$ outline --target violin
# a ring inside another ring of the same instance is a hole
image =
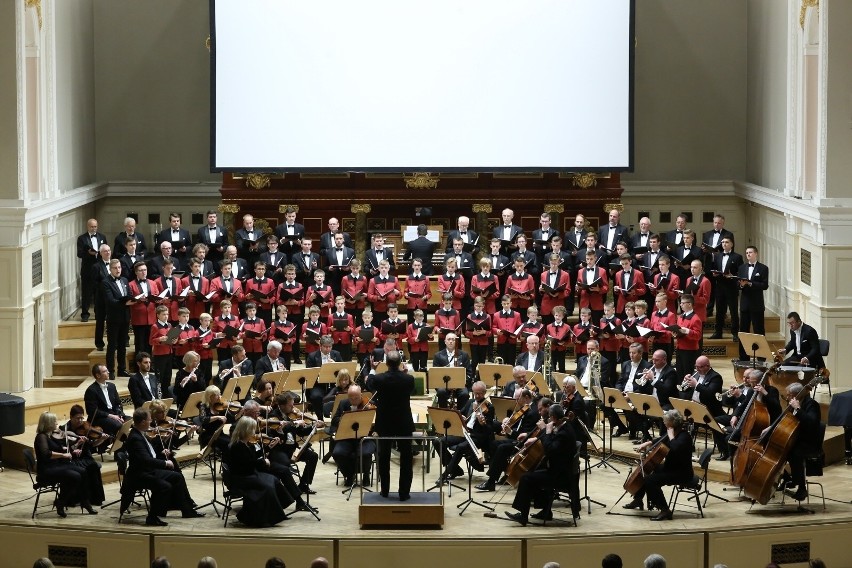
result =
[[[157,425],[162,429],[163,428],[174,430],[177,432],[185,432],[194,426],[189,423],[182,420],[177,420],[167,416],[164,420],[158,421]]]
[[[288,415],[289,418],[293,420],[305,420],[315,422],[320,420],[316,416],[310,415],[298,409],[294,408]]]
[[[111,439],[113,437],[104,432],[102,428],[97,426],[93,426],[90,422],[86,421],[72,431],[78,436],[84,437],[90,440],[97,446]]]
[[[211,410],[216,413],[229,412],[236,413],[242,410],[242,404],[238,401],[232,401],[227,403],[220,401],[212,404]]]
[[[159,426],[152,426],[144,433],[148,438],[154,440],[160,438],[164,443],[171,437],[172,431],[170,428],[163,428]]]
[[[250,436],[248,440],[250,444],[257,444],[259,443],[265,446],[269,445],[278,438],[262,433],[257,433]]]
[[[269,419],[259,418],[259,424],[261,428],[269,429],[278,431],[282,428],[283,422],[280,418],[273,418],[267,418]]]
[[[516,425],[530,408],[530,405],[527,403],[517,410],[510,416],[504,420],[503,424],[503,428],[504,432],[506,432]]]

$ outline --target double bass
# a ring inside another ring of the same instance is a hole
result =
[[[774,492],[776,483],[782,472],[788,456],[798,436],[800,423],[798,418],[792,414],[792,407],[788,405],[773,425],[770,431],[754,440],[741,444],[739,451],[749,455],[743,457],[750,465],[739,483],[747,497],[763,505],[767,504]],[[802,400],[807,393],[822,381],[823,377],[820,373],[806,385],[796,396],[797,400]]]
[[[746,449],[752,446],[754,442],[771,423],[768,409],[765,403],[757,399],[759,394],[755,393],[741,415],[741,419],[728,438],[729,441],[740,440],[740,446],[734,457],[731,473],[731,480],[734,485],[741,486],[744,477],[751,468],[754,462],[749,458],[756,455]],[[768,377],[777,371],[781,362],[777,362],[764,373],[758,385],[764,385]]]

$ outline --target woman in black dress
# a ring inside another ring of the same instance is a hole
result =
[[[226,462],[228,466],[225,482],[230,489],[243,495],[243,506],[237,514],[238,520],[245,525],[261,527],[272,526],[288,518],[283,509],[294,501],[286,490],[280,480],[273,475],[259,470],[269,468],[269,462],[260,449],[252,440],[257,428],[257,421],[249,417],[242,417],[237,422],[232,431]],[[274,439],[272,444],[278,443],[278,439]]]
[[[81,452],[75,440],[57,439],[66,433],[57,429],[57,422],[55,414],[46,412],[40,416],[34,446],[37,463],[38,477],[47,482],[58,482],[60,486],[59,496],[55,503],[58,515],[63,518],[67,516],[65,510],[67,506],[79,503],[88,514],[98,514],[91,506],[89,494],[90,485],[87,471],[84,467],[73,462],[74,455]]]
[[[184,367],[179,369],[175,377],[175,383],[173,389],[176,404],[181,409],[183,408],[191,394],[195,392],[200,392],[205,390],[205,377],[201,374],[200,365],[200,356],[194,351],[189,351],[183,356],[182,360]]]
[[[96,450],[98,443],[102,448],[111,440],[104,435],[103,438],[94,439],[90,438],[80,447],[80,453],[72,452],[73,457],[72,462],[82,467],[87,471],[88,485],[90,504],[97,506],[103,504],[105,497],[100,464],[94,460],[92,452],[93,445]],[[85,419],[85,409],[81,406],[76,404],[71,407],[69,420],[66,427],[69,432],[86,434],[87,426]]]

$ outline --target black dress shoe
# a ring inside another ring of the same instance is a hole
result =
[[[808,493],[805,487],[801,487],[800,489],[793,494],[793,499],[800,502],[806,500],[808,496]]]
[[[638,509],[643,512],[644,508],[644,503],[640,500],[634,499],[628,503],[623,506],[624,509]]]
[[[312,489],[307,485],[299,485],[299,490],[301,494],[314,495],[316,494],[316,491]]]
[[[325,453],[322,458],[322,462],[323,464],[327,463],[332,456],[331,452],[330,451],[326,453]]]
[[[96,346],[96,350],[101,352],[104,351],[104,346],[100,345],[102,346]]]
[[[626,429],[622,427],[618,427],[614,433],[613,432],[612,437],[620,437],[628,433],[627,429]]]
[[[528,519],[520,513],[511,513],[507,511],[505,513],[506,517],[521,524],[522,526],[526,526],[528,522]]]
[[[494,482],[486,481],[475,486],[476,489],[480,491],[487,491],[491,492],[495,491],[495,486]]]
[[[399,496],[399,500],[402,502],[404,502],[410,500],[411,498],[410,494],[400,494]]]
[[[84,323],[89,321],[89,315],[84,315],[82,316],[81,317],[81,322],[85,322]]]
[[[537,513],[530,515],[532,519],[533,518],[538,520],[549,521],[553,519],[553,515],[552,512],[542,510]]]
[[[94,509],[93,509],[91,505],[87,505],[89,506],[83,506],[83,508],[88,515],[97,515],[98,511]]]
[[[155,516],[146,518],[145,525],[148,526],[158,526],[162,527],[168,525],[168,523],[162,520]]]
[[[123,377],[130,377],[130,375],[128,371],[123,369],[118,371],[118,376]]]
[[[722,339],[722,334],[720,333],[715,333],[711,335],[709,339]],[[709,318],[709,315],[708,316]]]
[[[726,461],[730,458],[729,454],[725,453],[721,453],[718,457],[715,458],[716,461]]]
[[[300,512],[300,511],[309,512],[316,514],[318,511],[318,509],[316,509],[304,502],[297,504],[295,511]]]
[[[673,514],[671,510],[662,510],[660,513],[650,519],[651,521],[655,521],[672,520],[673,518]]]
[[[64,505],[58,505],[57,503],[56,507],[57,513],[61,518],[66,518],[67,516],[66,510]]]
[[[206,515],[205,514],[196,510],[190,510],[182,513],[182,518],[198,518],[203,517]]]
[[[380,494],[383,498],[388,498],[389,494],[387,491],[381,491]]]

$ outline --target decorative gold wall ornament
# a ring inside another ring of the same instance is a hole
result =
[[[412,176],[403,178],[405,182],[405,187],[408,189],[436,189],[439,181],[438,177],[431,177],[430,173],[422,172],[415,172]]]
[[[25,0],[25,4],[27,8],[34,7],[36,10],[38,21],[39,29],[42,29],[43,23],[42,17],[41,0]]]
[[[351,204],[351,212],[355,214],[361,213],[365,214],[371,212],[371,204]]]
[[[488,214],[492,212],[492,204],[484,203],[474,203],[472,206],[472,213],[483,213]]]
[[[544,212],[549,213],[564,213],[564,204],[544,204]]]
[[[253,189],[261,189],[266,188],[271,186],[271,177],[267,174],[258,173],[249,174],[246,178],[246,186]]]
[[[802,0],[799,17],[800,28],[804,29],[804,26],[807,9],[810,7],[819,8],[819,0]]]
[[[573,185],[585,189],[595,186],[597,182],[597,175],[593,173],[575,173],[572,177],[572,181]]]
[[[240,206],[237,204],[219,204],[217,207],[218,211],[224,213],[237,214],[240,210]]]
[[[294,212],[298,213],[299,211],[299,205],[293,204],[282,204],[280,205],[279,206],[279,213],[286,213],[288,209],[292,209]]]
[[[612,210],[615,209],[619,211],[619,213],[623,213],[624,209],[624,205],[621,203],[605,203],[603,209],[604,213],[608,213]]]
[[[211,37],[209,36],[208,35],[205,41],[205,46],[209,52],[211,49]]]

